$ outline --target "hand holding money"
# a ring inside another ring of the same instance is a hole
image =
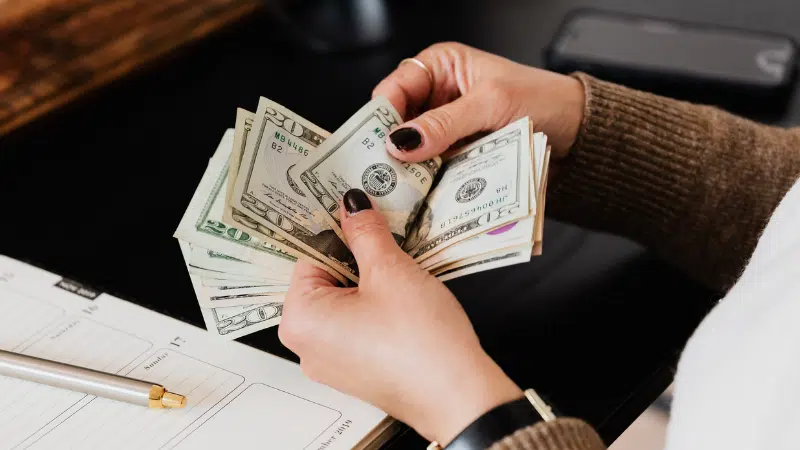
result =
[[[261,97],[255,114],[239,108],[234,129],[226,132],[176,232],[208,328],[222,337],[235,338],[279,323],[282,312],[282,304],[294,264],[300,259],[324,271],[343,285],[359,284],[360,270],[342,231],[340,215],[344,193],[354,188],[363,191],[387,221],[394,242],[422,268],[443,281],[491,269],[529,261],[531,256],[540,254],[543,231],[544,201],[550,154],[547,136],[534,131],[530,117],[520,117],[486,136],[438,156],[452,137],[475,131],[475,118],[461,121],[438,138],[426,125],[426,114],[405,125],[401,115],[387,99],[377,95],[332,134],[278,103]],[[420,131],[428,134],[418,140],[419,149],[400,152],[390,137]],[[393,99],[404,111],[420,99]],[[385,82],[376,91],[387,90]]]
[[[416,162],[426,160],[441,154],[464,139],[477,134],[495,131],[520,118],[529,117],[537,130],[548,136],[555,160],[564,158],[575,141],[583,119],[584,103],[584,89],[581,82],[576,78],[520,64],[506,58],[458,43],[435,43],[415,56],[422,66],[411,63],[401,64],[375,87],[373,95],[387,98],[404,118],[411,118],[394,137],[403,138],[389,144],[389,152],[401,161]],[[416,137],[407,129],[416,131]]]
[[[235,338],[278,323],[292,265],[300,258],[324,271],[341,283],[351,284],[359,282],[359,268],[341,230],[341,200],[350,189],[362,189],[386,219],[394,241],[424,269],[444,280],[529,260],[541,239],[548,148],[544,134],[531,132],[531,122],[526,117],[447,156],[416,163],[399,162],[386,151],[386,136],[403,121],[390,103],[379,97],[366,105],[332,135],[280,105],[262,97],[256,115],[239,109],[234,129],[225,134],[175,235],[179,240],[208,327],[222,337]]]
[[[464,310],[450,291],[397,246],[385,218],[362,190],[352,189],[345,194],[343,212],[340,216],[342,232],[362,269],[358,290],[340,287],[338,281],[321,269],[301,261],[297,264],[285,302],[284,316],[279,331],[280,340],[299,357],[304,372],[318,381],[366,401],[413,427],[430,439],[445,442],[484,410],[521,396],[522,392],[484,352]],[[458,382],[433,376],[418,376],[422,373],[435,374],[437,370],[458,374]],[[355,351],[342,351],[343,339],[353,343]]]

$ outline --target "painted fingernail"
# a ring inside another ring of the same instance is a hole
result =
[[[363,210],[372,209],[372,206],[370,201],[366,194],[361,189],[350,189],[344,194],[343,199],[344,207],[349,215],[353,215]]]
[[[407,151],[416,149],[422,144],[422,136],[415,128],[409,127],[404,128],[400,128],[391,133],[389,137],[392,143],[399,151]]]

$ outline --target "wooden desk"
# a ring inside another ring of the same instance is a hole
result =
[[[168,0],[148,1],[126,0],[0,0],[0,136],[87,92],[144,66],[180,46],[202,37],[251,13],[264,2],[257,0]]]

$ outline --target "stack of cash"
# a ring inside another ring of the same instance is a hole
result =
[[[422,163],[407,163],[394,159],[384,148],[388,134],[404,122],[388,100],[379,97],[368,103],[332,134],[269,99],[261,98],[255,114],[239,108],[234,128],[224,134],[175,234],[179,242],[207,327],[214,334],[230,340],[278,324],[293,264],[301,258],[330,273],[345,286],[359,283],[357,263],[343,240],[340,221],[342,195],[353,187],[363,190],[386,218],[396,242],[424,268],[443,281],[495,268],[522,263],[541,253],[545,192],[550,151],[544,134],[532,132],[532,122],[526,117],[468,145]]]

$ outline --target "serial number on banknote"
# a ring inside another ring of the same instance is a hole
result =
[[[443,220],[440,226],[441,229],[445,229],[452,225],[460,222],[467,218],[476,214],[480,214],[498,205],[505,203],[508,199],[508,195],[504,195],[501,197],[490,200],[463,211],[459,214]]]
[[[384,142],[387,133],[380,128],[374,128],[372,131],[376,139],[371,138],[367,137],[362,140],[361,144],[366,150],[370,150],[380,143]]]
[[[314,150],[303,146],[302,144],[278,131],[274,132],[274,139],[271,143],[271,149],[276,152],[283,154],[289,151],[300,154],[304,156],[308,156],[310,150]]]

